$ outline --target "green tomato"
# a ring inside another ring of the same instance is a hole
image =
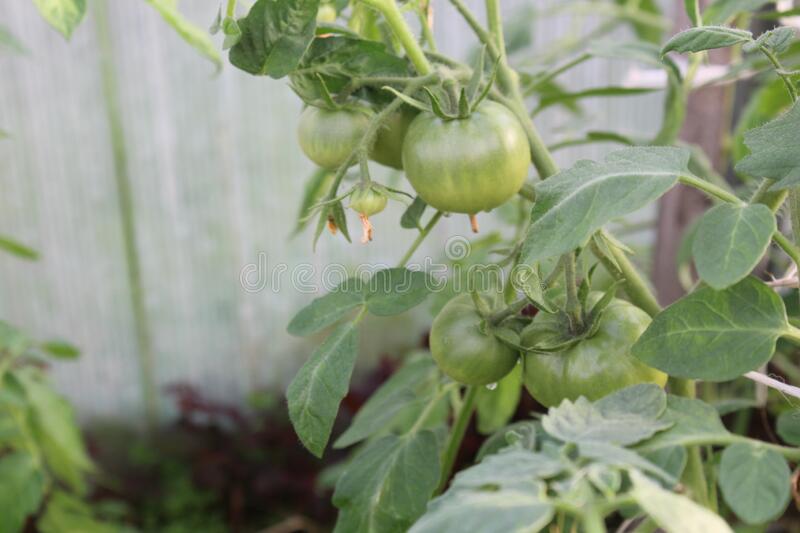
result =
[[[299,123],[298,134],[299,144],[306,156],[322,168],[334,170],[344,163],[361,140],[367,129],[374,113],[367,108],[330,110],[309,106],[302,112]]]
[[[430,349],[433,357],[439,368],[447,375],[458,382],[471,385],[485,385],[499,381],[513,369],[518,360],[518,352],[499,341],[496,337],[481,330],[482,319],[477,311],[469,294],[463,294],[455,297],[445,305],[434,320],[430,334]],[[495,294],[498,303],[501,297],[499,294]]]
[[[367,217],[379,213],[385,209],[388,200],[385,194],[369,185],[363,186],[359,185],[350,196],[349,207],[358,213]]]
[[[403,170],[402,155],[402,149],[405,137],[411,123],[418,114],[418,111],[409,106],[403,105],[400,110],[392,114],[381,129],[378,134],[370,154],[371,159],[383,165],[400,170]]]
[[[335,7],[330,4],[321,4],[318,10],[317,17],[316,16],[317,23],[323,23],[321,24],[331,23],[335,22],[337,18],[337,12]]]
[[[474,214],[484,210],[490,210],[504,203],[518,192],[526,179],[531,161],[529,145],[524,130],[512,112],[502,105],[491,101],[485,101],[466,119],[444,120],[431,113],[422,113],[411,123],[403,145],[402,157],[404,169],[412,186],[426,203],[441,211]]]
[[[635,384],[647,382],[665,386],[667,375],[642,363],[631,355],[631,347],[648,326],[651,320],[645,312],[626,301],[615,299],[607,307],[600,319],[599,328],[595,334],[560,352],[548,353],[526,353],[523,357],[525,387],[538,402],[547,407],[557,406],[565,399],[575,400],[581,395],[593,401],[622,388]],[[522,345],[532,345],[536,336],[542,332],[558,327],[555,315],[540,312],[521,334]],[[589,299],[590,303],[599,299],[599,293],[593,293]]]

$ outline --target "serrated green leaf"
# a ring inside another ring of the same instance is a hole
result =
[[[662,468],[637,454],[625,448],[604,442],[591,441],[577,443],[579,456],[610,467],[627,470],[631,468],[635,468],[658,478],[668,485],[673,486],[678,483],[678,478]]]
[[[229,58],[234,66],[254,75],[267,75],[275,79],[284,77],[296,68],[314,37],[319,0],[258,0],[252,7],[246,17],[238,21],[242,34],[237,44],[231,48]]]
[[[425,355],[408,362],[375,391],[357,413],[348,429],[334,443],[334,448],[342,448],[350,446],[376,434],[390,426],[392,422],[409,410],[413,411],[432,400],[430,392],[433,391],[439,377],[437,368],[429,354]]]
[[[206,31],[193,24],[184,17],[177,8],[177,3],[170,0],[146,0],[161,16],[163,20],[173,28],[182,39],[214,64],[217,69],[221,68],[222,62],[219,52]]]
[[[660,386],[650,383],[643,383],[623,388],[598,400],[593,404],[606,416],[629,415],[638,416],[648,419],[655,419],[662,415],[666,408],[667,402],[667,395]]]
[[[562,254],[585,244],[591,235],[609,221],[637,210],[658,198],[675,184],[679,176],[688,174],[687,166],[690,154],[686,149],[667,147],[631,147],[610,153],[602,162],[581,161],[571,168],[536,184],[536,201],[532,210],[531,221],[521,252],[522,261],[527,263]]]
[[[667,400],[667,408],[659,419],[672,424],[670,427],[638,445],[636,451],[645,453],[676,446],[684,446],[701,441],[716,438],[724,438],[730,435],[722,423],[716,410],[711,406],[699,400],[668,395]]]
[[[772,0],[715,0],[704,10],[703,17],[705,23],[710,25],[723,24],[727,22],[739,13],[754,13]]]
[[[796,135],[800,128],[800,105],[794,104],[788,111],[776,119],[760,127],[744,132],[744,142],[751,153],[739,162],[736,166],[736,171],[754,176],[770,178],[779,182],[772,186],[773,190],[789,188],[800,184],[800,136]]]
[[[490,434],[507,425],[516,411],[521,396],[522,384],[522,365],[517,364],[508,375],[499,381],[493,389],[482,387],[478,392],[476,400],[476,408],[477,428],[479,432],[485,435]]]
[[[739,518],[749,524],[762,524],[773,520],[782,515],[790,499],[791,473],[786,461],[779,453],[760,446],[741,443],[737,443],[726,448],[722,455],[719,468],[719,485],[725,501]]]
[[[551,408],[542,420],[543,429],[553,437],[566,442],[600,442],[624,445],[630,445],[648,438],[672,425],[672,423],[664,420],[657,419],[646,410],[641,411],[620,409],[616,406],[599,406],[590,402],[585,397],[580,397],[574,402],[565,399],[558,407]]]
[[[714,381],[731,380],[766,363],[774,352],[776,340],[787,331],[788,325],[784,306],[779,296],[765,284],[755,278],[749,277],[723,291],[717,291],[709,287],[704,287],[680,299],[657,315],[632,348],[632,354],[640,360],[673,376]]]
[[[288,333],[295,336],[307,336],[318,332],[340,320],[351,311],[365,303],[365,297],[363,289],[363,282],[357,278],[348,278],[329,293],[314,300],[295,315],[290,322],[287,328]]]
[[[479,463],[458,473],[453,480],[449,491],[470,490],[481,490],[489,486],[499,489],[533,490],[539,486],[540,480],[556,477],[567,469],[567,465],[557,458],[544,454],[516,448],[511,448],[489,456]]]
[[[429,294],[432,286],[430,277],[427,273],[420,271],[413,271],[406,268],[391,268],[378,271],[370,279],[365,298],[366,306],[370,313],[380,316],[389,316],[398,314],[408,310],[422,302]]]
[[[740,205],[722,204],[714,207],[704,214],[697,227],[694,235],[692,247],[695,264],[700,278],[715,289],[723,289],[740,281],[752,271],[764,255],[777,228],[774,214],[767,206],[759,204],[751,205]]]
[[[668,533],[732,533],[731,528],[725,523],[723,519],[709,510],[695,503],[687,497],[673,493],[663,489],[639,472],[631,471],[630,476],[633,485],[630,494],[641,508],[652,518],[655,523]]]
[[[341,401],[347,393],[358,350],[358,334],[355,324],[347,323],[337,327],[315,351],[299,371],[287,389],[287,398],[290,419],[297,434],[304,446],[316,456],[321,457],[328,441]]]
[[[744,143],[744,137],[745,133],[774,119],[792,106],[791,98],[783,82],[779,77],[771,81],[763,84],[752,94],[742,110],[735,127],[732,152],[734,162],[737,163],[747,155],[748,151]]]
[[[721,26],[700,26],[683,31],[675,35],[661,49],[662,56],[674,50],[680,53],[695,52],[726,47],[752,40],[752,32]]]
[[[72,344],[62,340],[52,340],[41,344],[41,348],[51,356],[61,359],[74,359],[80,356],[80,350]]]
[[[372,533],[405,532],[425,510],[426,503],[437,486],[439,479],[439,450],[435,433],[426,430],[401,436],[390,435],[372,443],[357,455],[337,483],[332,502],[340,510],[335,531],[341,533],[357,532]]]
[[[23,452],[11,452],[0,457],[0,502],[0,507],[3,511],[0,515],[0,532],[14,533],[22,531],[27,517],[37,511],[44,495],[45,481],[43,469],[29,453]]]
[[[0,236],[0,249],[27,260],[36,260],[40,257],[37,251],[17,241],[7,237]]]
[[[778,416],[776,424],[776,430],[781,439],[787,443],[796,446],[800,446],[800,413],[793,409],[782,413]]]
[[[81,23],[86,11],[86,4],[85,0],[33,0],[42,17],[54,28],[62,34],[65,38],[69,39],[77,26]]]

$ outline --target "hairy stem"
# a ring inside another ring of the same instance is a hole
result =
[[[422,48],[407,24],[395,0],[361,0],[366,4],[380,12],[400,42],[408,57],[419,74],[424,75],[432,73],[433,69]]]
[[[459,450],[470,419],[474,410],[476,397],[479,390],[477,386],[468,386],[465,392],[463,402],[454,422],[442,460],[440,483],[434,495],[440,494],[446,487],[448,482]]]
[[[577,278],[574,251],[564,255],[564,261],[563,259],[566,294],[566,312],[570,319],[573,332],[579,332],[583,325],[581,304],[578,297],[577,286]]]

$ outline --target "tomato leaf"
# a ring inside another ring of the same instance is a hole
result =
[[[585,441],[577,444],[578,452],[582,458],[591,459],[596,462],[610,467],[628,470],[631,468],[635,468],[659,478],[665,483],[669,485],[676,485],[679,479],[657,465],[652,463],[634,452],[622,447],[604,442],[594,441]]]
[[[778,452],[767,449],[761,446],[742,443],[736,443],[725,449],[722,455],[719,467],[719,485],[725,501],[739,518],[751,525],[767,523],[782,515],[790,500],[791,473],[786,461]]]
[[[0,532],[16,532],[22,530],[27,517],[37,511],[44,495],[45,483],[43,471],[30,454],[25,452],[11,452],[0,457],[0,479],[4,480],[0,486],[0,508],[4,509],[0,517]]]
[[[439,482],[439,450],[436,436],[432,431],[424,430],[401,436],[389,435],[370,444],[357,455],[337,483],[333,497],[333,504],[340,509],[335,532],[389,533],[406,531],[425,510],[427,502]]]
[[[754,13],[773,0],[715,0],[704,10],[703,17],[705,23],[710,25],[723,24],[727,22],[740,13]]]
[[[778,416],[776,423],[776,431],[783,441],[795,446],[800,446],[800,413],[793,409],[788,411],[785,411]]]
[[[516,410],[521,396],[522,384],[522,365],[517,364],[508,375],[501,379],[493,389],[482,387],[478,392],[476,404],[477,430],[483,434],[491,434],[508,424]]]
[[[213,63],[218,70],[222,65],[222,60],[216,47],[210,38],[207,32],[188,21],[177,9],[177,3],[169,0],[146,0],[161,16],[163,20],[173,28],[183,40],[194,48]]]
[[[732,533],[731,529],[722,518],[705,508],[695,503],[687,497],[673,493],[662,488],[639,472],[631,470],[630,477],[633,484],[630,494],[636,502],[658,526],[668,533]]]
[[[727,437],[729,433],[722,423],[716,410],[711,406],[699,400],[668,395],[667,400],[667,408],[658,419],[673,424],[668,428],[636,446],[636,451],[646,453],[676,446],[685,446],[702,438]]]
[[[229,59],[234,66],[254,75],[267,75],[273,78],[281,78],[295,70],[314,37],[319,0],[258,0],[252,7],[246,17],[238,21],[241,34],[239,41],[230,50]]]
[[[663,410],[663,390],[660,397],[648,395],[645,402],[626,406],[611,399],[604,403],[600,402],[593,404],[582,396],[575,401],[565,400],[557,407],[552,407],[542,420],[543,429],[555,438],[567,442],[601,442],[624,445],[630,445],[648,438],[672,425],[672,423],[653,416],[653,404],[658,406],[660,400]],[[652,385],[639,390],[645,391],[658,386]],[[635,397],[635,393],[629,397]]]
[[[721,26],[701,26],[689,29],[674,35],[661,49],[662,56],[674,50],[680,53],[695,52],[726,47],[752,40],[752,32]]]
[[[367,401],[356,414],[351,425],[334,443],[334,448],[344,448],[359,442],[384,430],[405,413],[416,410],[433,400],[430,392],[434,391],[440,375],[430,355],[426,352],[423,356],[411,360],[389,378]]]
[[[784,334],[788,327],[785,308],[779,296],[760,280],[750,277],[724,290],[716,291],[709,287],[704,287],[682,298],[658,314],[632,348],[632,354],[640,360],[673,376],[714,381],[731,380],[766,363],[772,357],[777,339]]]
[[[772,186],[773,190],[789,188],[800,184],[800,136],[796,135],[800,128],[800,105],[795,104],[785,113],[776,119],[760,127],[744,132],[744,142],[751,153],[739,162],[736,166],[736,171],[755,176],[767,177],[779,181]]]
[[[755,41],[747,43],[743,46],[744,52],[753,52],[757,51],[762,47],[770,50],[777,54],[785,52],[790,46],[795,37],[795,31],[793,27],[783,26],[762,33]]]
[[[432,278],[423,271],[413,271],[406,268],[391,268],[378,271],[371,278],[366,292],[365,301],[367,308],[372,314],[380,316],[389,316],[401,313],[421,303],[430,293],[432,286]]]
[[[420,229],[422,228],[420,220],[427,206],[427,204],[418,196],[416,196],[411,204],[406,209],[401,217],[400,222],[401,227],[408,229]]]
[[[287,389],[287,397],[290,419],[297,434],[304,446],[316,456],[321,457],[329,439],[341,401],[347,393],[358,350],[358,334],[356,326],[351,322],[337,327],[315,351],[299,371]]]
[[[680,175],[688,174],[687,166],[690,154],[688,150],[669,147],[630,147],[610,153],[602,162],[581,161],[571,168],[536,184],[536,200],[531,213],[531,222],[521,252],[522,261],[527,263],[562,254],[585,244],[591,235],[609,221],[637,210],[659,197],[674,185]]]
[[[65,341],[61,340],[52,340],[41,344],[41,348],[51,356],[61,359],[74,359],[80,356],[80,350],[76,347]]]
[[[465,531],[465,524],[469,524],[469,530],[485,533],[503,533],[511,531],[541,531],[550,521],[555,513],[552,505],[539,499],[537,495],[545,488],[539,479],[552,477],[564,471],[565,466],[561,461],[546,455],[525,450],[512,449],[486,457],[482,462],[463,471],[456,475],[449,490],[429,504],[426,514],[414,524],[408,533],[460,533]]]
[[[770,209],[763,204],[741,205],[722,204],[711,209],[703,215],[695,231],[692,244],[692,249],[696,267],[700,278],[715,289],[723,289],[742,280],[753,270],[767,250],[776,227],[775,217]]]
[[[62,34],[65,38],[69,39],[75,29],[81,22],[86,12],[86,0],[33,0],[34,4],[39,11],[42,17],[54,28]]]
[[[292,336],[307,336],[316,333],[340,320],[350,311],[364,304],[363,282],[357,278],[349,278],[340,284],[329,293],[314,300],[295,315],[288,325],[287,330]]]

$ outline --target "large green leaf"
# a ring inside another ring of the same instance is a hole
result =
[[[410,361],[388,379],[368,400],[357,413],[351,425],[336,441],[334,446],[340,448],[352,445],[385,429],[394,421],[405,413],[415,410],[432,400],[430,393],[438,381],[439,375],[437,368],[429,354],[425,354]]]
[[[516,411],[521,396],[522,384],[522,364],[517,364],[511,372],[498,382],[495,388],[482,387],[478,392],[476,400],[476,415],[478,431],[483,434],[490,434],[506,426]]]
[[[672,50],[680,53],[695,52],[726,47],[752,40],[752,32],[721,26],[700,26],[683,31],[675,35],[663,46],[661,53],[666,54]]]
[[[68,485],[76,492],[81,493],[86,490],[86,475],[95,469],[89,458],[71,405],[54,390],[44,379],[39,372],[26,368],[15,372],[14,376],[23,389],[29,405],[32,428],[48,466],[55,476]]]
[[[299,371],[287,389],[287,397],[290,419],[296,432],[304,446],[316,456],[321,457],[329,439],[341,400],[346,395],[357,355],[357,330],[354,322],[338,326],[317,349]]]
[[[382,533],[405,532],[424,511],[426,504],[439,482],[440,471],[438,446],[435,434],[427,429],[402,436],[389,435],[372,443],[357,455],[337,483],[333,498],[334,505],[340,509],[335,531],[342,533],[356,532],[371,533]]]
[[[669,395],[667,399],[667,408],[659,419],[671,423],[670,427],[636,446],[637,451],[646,453],[678,446],[685,446],[718,438],[723,439],[729,436],[729,433],[722,423],[718,414],[714,407],[699,400]]]
[[[42,466],[37,463],[33,456],[25,452],[12,452],[0,457],[0,510],[0,533],[16,533],[22,530],[27,516],[36,512],[40,505],[45,487],[45,481]]]
[[[410,533],[462,533],[469,524],[469,530],[484,533],[505,533],[513,531],[540,531],[553,517],[552,505],[539,499],[538,494],[545,488],[541,480],[560,474],[567,467],[561,461],[546,455],[517,449],[513,449],[486,457],[481,463],[459,473],[446,493],[431,502],[425,515],[411,528]]]
[[[217,68],[221,68],[222,62],[220,55],[216,47],[206,31],[196,26],[186,19],[177,8],[177,2],[172,0],[146,0],[178,34],[182,39],[193,47],[205,57],[214,63]]]
[[[287,330],[293,336],[306,336],[316,333],[338,321],[352,310],[364,304],[364,294],[362,288],[362,282],[357,278],[348,278],[329,293],[314,300],[295,315],[288,325]]]
[[[713,25],[726,23],[736,15],[740,13],[753,13],[757,11],[766,4],[771,3],[772,0],[715,0],[703,11],[703,19],[706,24]]]
[[[238,43],[231,48],[229,58],[233,65],[254,75],[268,75],[274,78],[284,77],[296,68],[314,36],[319,0],[258,0],[252,7],[246,17],[238,21],[242,34]]]
[[[736,171],[751,175],[779,180],[772,189],[788,188],[800,184],[800,136],[796,134],[800,129],[800,105],[794,104],[788,111],[776,119],[762,126],[746,132],[744,136],[744,142],[752,153],[736,164]]]
[[[741,205],[721,204],[711,209],[704,214],[696,229],[693,240],[692,248],[696,268],[701,279],[715,289],[723,289],[742,280],[754,269],[768,248],[772,235],[776,229],[776,222],[772,211],[763,204]]]
[[[788,325],[785,309],[779,296],[769,287],[755,278],[749,277],[723,291],[717,291],[709,287],[704,287],[682,298],[657,315],[632,348],[632,354],[640,360],[673,376],[714,381],[731,380],[766,363],[772,357],[777,339],[788,331]]]
[[[44,19],[65,37],[69,38],[77,26],[81,23],[86,11],[86,4],[85,0],[32,0]]]
[[[722,455],[719,468],[719,485],[725,501],[741,520],[749,524],[761,524],[778,518],[786,508],[790,499],[791,473],[785,459],[778,453],[760,446],[741,443],[737,443],[726,448]]]
[[[389,316],[401,313],[421,303],[428,295],[432,287],[432,280],[427,273],[420,271],[413,271],[406,268],[391,268],[378,271],[369,279],[369,286],[366,292],[366,302],[367,308],[372,314],[380,316]]]
[[[732,533],[731,529],[722,518],[711,511],[695,503],[687,497],[673,493],[663,489],[639,472],[633,471],[629,475],[633,484],[630,494],[636,502],[653,520],[661,528],[668,533]]]
[[[581,161],[571,168],[541,182],[536,185],[536,201],[532,209],[531,222],[522,249],[522,260],[528,263],[564,253],[584,244],[592,234],[610,220],[635,211],[656,199],[672,187],[680,175],[688,174],[687,166],[690,154],[688,150],[669,147],[632,147],[613,152],[601,162]]]

